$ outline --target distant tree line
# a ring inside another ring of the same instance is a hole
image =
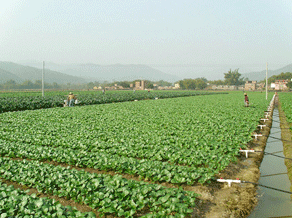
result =
[[[3,89],[41,89],[42,87],[42,82],[41,80],[37,80],[34,82],[27,80],[21,83],[17,83],[17,82],[13,80],[9,80],[2,84],[0,84],[0,88]],[[55,82],[51,84],[49,83],[45,83],[45,87],[48,89],[58,89],[62,88]]]
[[[135,80],[133,81],[120,81],[110,82],[104,81],[103,83],[99,83],[98,85],[92,82],[88,83],[87,86],[92,88],[95,86],[101,86],[102,88],[107,87],[112,87],[116,85],[119,86],[121,86],[126,89],[130,89],[131,85],[131,84],[135,84],[135,82],[140,81],[142,80]],[[173,83],[172,83],[162,80],[156,82],[148,80],[144,80],[145,82],[145,88],[148,89],[152,89],[157,87],[158,86],[173,86]]]
[[[248,78],[242,78],[240,72],[239,74],[238,69],[233,70],[229,69],[228,73],[224,73],[224,80],[218,80],[208,81],[205,77],[194,79],[185,79],[177,81],[176,83],[179,83],[181,89],[185,89],[200,90],[205,89],[209,84],[218,85],[244,85]],[[96,81],[83,84],[73,84],[69,83],[65,84],[59,84],[55,82],[51,83],[45,83],[45,89],[92,89],[100,86],[103,88],[108,87],[112,87],[116,85],[121,86],[126,89],[130,89],[131,85],[140,80],[136,80],[132,81],[123,81],[107,82],[109,81],[100,82]],[[42,89],[42,84],[41,80],[32,81],[28,80],[18,84],[15,80],[10,80],[0,85],[0,89],[4,90],[15,89]],[[145,89],[154,89],[159,86],[166,87],[173,86],[173,83],[162,80],[154,82],[149,80],[145,80]],[[268,79],[268,83],[276,82],[274,80],[284,80],[292,78],[292,72],[281,73],[282,74],[272,76]],[[292,82],[291,81],[286,85],[292,89]]]
[[[205,78],[190,79],[186,79],[178,81],[179,85],[180,85],[181,89],[203,89],[207,87],[208,83],[210,84],[217,85],[236,85],[236,86],[240,85],[244,85],[247,79],[249,78],[242,78],[240,73],[238,72],[239,68],[232,71],[231,69],[227,72],[229,73],[224,73],[224,80],[217,80],[209,81]]]
[[[130,90],[130,84],[135,84],[136,81],[141,81],[139,80],[135,80],[133,81],[125,81],[107,82],[109,81],[100,82],[96,81],[83,84],[74,84],[70,83],[64,84],[59,84],[55,82],[51,83],[44,83],[45,89],[94,89],[92,88],[101,86],[102,88],[116,86],[114,85],[121,86],[126,89],[129,88]],[[23,89],[41,89],[42,87],[42,81],[40,80],[33,81],[27,80],[21,83],[18,83],[14,80],[9,80],[2,84],[0,84],[0,89],[5,90],[18,89],[22,90]],[[145,80],[145,88],[148,89],[152,89],[158,86],[172,86],[173,84],[169,82],[161,80],[156,82]]]
[[[289,88],[292,89],[292,81],[291,83],[292,73],[290,72],[285,72],[287,73],[282,72],[282,73],[278,75],[274,75],[268,78],[268,84],[273,83],[277,80],[287,80],[288,78],[289,82],[285,85]],[[265,82],[264,80],[263,82]]]
[[[178,82],[180,86],[181,89],[189,89],[193,90],[197,89],[201,90],[207,87],[207,79],[205,78],[198,78],[196,79],[187,79],[181,80]]]
[[[9,80],[4,83],[0,84],[0,89],[5,90],[12,90],[10,89],[16,90],[37,89],[41,89],[42,87],[42,81],[40,80],[33,81],[29,80],[25,80],[25,81],[21,83],[17,83],[17,82],[13,80]],[[65,84],[59,84],[55,82],[51,83],[45,83],[44,85],[45,89],[57,89],[55,90],[62,89],[92,89],[93,85],[91,88],[90,84],[73,84],[69,83]],[[92,84],[95,85],[99,85],[98,81]]]
[[[224,73],[224,80],[219,80],[209,81],[210,84],[217,85],[236,85],[236,86],[240,85],[244,85],[246,81],[247,81],[250,79],[241,77],[241,74],[237,71],[239,71],[239,69],[235,69],[233,72],[231,69],[227,72],[229,73]]]

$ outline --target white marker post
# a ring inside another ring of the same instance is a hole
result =
[[[257,134],[253,135],[255,138],[257,141],[257,137],[261,137],[263,135],[261,134]]]
[[[44,97],[44,73],[45,63],[43,60],[43,64],[42,75],[42,97]]]
[[[255,151],[251,149],[252,150],[244,150],[240,149],[239,151],[241,152],[245,152],[246,156],[247,159],[248,157],[248,153],[251,152],[255,152]]]
[[[266,101],[268,98],[268,63],[266,63]]]
[[[257,125],[261,127],[259,128],[262,129],[264,127],[266,127],[266,125]]]
[[[231,184],[234,183],[241,183],[241,180],[237,179],[236,180],[226,179],[221,178],[216,180],[219,182],[227,182],[229,187],[231,187]]]

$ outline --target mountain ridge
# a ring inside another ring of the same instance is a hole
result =
[[[242,77],[246,77],[250,80],[254,80],[259,81],[265,80],[266,76],[266,70],[262,70],[262,71],[246,73],[241,75]],[[268,70],[268,78],[274,75],[278,75],[282,73],[282,72],[286,73],[287,72],[292,72],[292,63],[281,68],[274,70]]]
[[[8,72],[11,77],[11,74],[15,76],[14,80],[18,82],[24,82],[22,81],[29,80],[34,81],[43,79],[42,78],[42,69],[34,68],[36,67],[26,66],[11,62],[6,62],[0,61],[0,69],[3,71]],[[87,83],[84,79],[59,72],[48,69],[45,69],[45,82],[49,83],[53,83],[55,82],[60,84],[73,83]],[[19,81],[18,77],[19,79],[20,77],[21,81]]]
[[[0,70],[0,84],[4,83],[10,80],[13,80],[18,83],[24,82],[22,81],[24,80],[19,77],[5,70],[1,69]]]
[[[165,73],[157,69],[151,67],[147,65],[139,64],[120,64],[120,63],[109,65],[102,65],[90,63],[82,64],[56,64],[51,62],[46,65],[49,69],[57,71],[63,73],[84,78],[87,82],[94,81],[108,81],[115,82],[113,81],[133,80],[142,79],[156,81],[163,80],[171,82],[175,82],[181,79],[180,77],[170,74]],[[41,66],[40,62],[33,62],[31,63],[26,63],[30,65],[30,66],[39,67]]]

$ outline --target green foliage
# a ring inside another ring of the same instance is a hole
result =
[[[248,108],[244,107],[242,92],[232,92],[227,95],[199,95],[195,97],[160,99],[153,101],[126,102],[115,104],[103,104],[85,107],[65,108],[4,113],[0,114],[0,156],[32,159],[32,161],[18,161],[7,158],[0,158],[0,173],[1,177],[27,186],[36,188],[42,192],[71,199],[97,209],[103,214],[111,214],[115,216],[133,217],[142,211],[149,211],[144,217],[184,217],[191,214],[197,194],[179,189],[169,189],[159,185],[125,179],[120,176],[98,175],[63,167],[40,163],[42,161],[53,161],[75,166],[135,175],[139,175],[141,179],[178,184],[206,183],[229,165],[231,161],[236,161],[240,147],[244,148],[256,128],[261,117],[269,102],[265,100],[265,93],[250,93],[249,96],[252,106]],[[181,95],[199,92],[185,92],[160,92],[170,97],[180,93]],[[41,205],[42,201],[37,201],[36,205]],[[142,91],[134,94],[143,93],[149,93]],[[152,92],[148,95],[160,93]]]
[[[282,71],[282,73],[278,75],[274,75],[268,78],[268,82],[269,84],[275,82],[277,80],[287,80],[287,79],[291,80],[292,78],[292,73],[290,72],[283,73]]]
[[[2,146],[1,155],[34,159],[61,161],[68,164],[101,169],[102,170],[113,170],[129,174],[138,175],[156,181],[165,181],[173,183],[185,183],[192,184],[197,181],[204,183],[228,165],[230,161],[235,160],[239,147],[249,142],[251,133],[255,130],[259,119],[267,105],[263,94],[250,94],[250,100],[254,103],[254,107],[246,108],[242,106],[242,93],[235,93],[227,95],[199,96],[192,98],[181,98],[152,101],[131,102],[120,104],[111,104],[88,107],[71,108],[31,111],[19,113],[6,113],[0,116],[2,123],[0,129],[2,133],[0,137]]]
[[[9,80],[2,84],[0,84],[0,89],[9,90],[14,89],[18,90],[25,89],[41,89],[42,87],[42,82],[41,80],[37,80],[34,82],[33,82],[30,80],[25,80],[25,81],[21,83],[17,83],[13,80]],[[45,84],[45,88],[48,89],[60,89],[61,87],[60,85],[55,82],[52,83],[54,84],[46,83]]]
[[[162,87],[166,86],[170,86],[174,85],[170,82],[164,81],[165,80],[161,80],[157,82],[155,82],[158,86],[162,86]]]
[[[170,92],[164,91],[158,91],[149,93],[145,91],[135,92],[135,93],[128,91],[122,91],[120,92],[106,92],[106,95],[103,95],[102,92],[89,92],[89,94],[83,92],[79,92],[78,96],[79,104],[77,105],[88,105],[109,103],[139,100],[160,98],[168,98],[189,96],[193,96],[207,94],[217,94],[209,92],[209,93],[185,91],[186,92],[178,91],[174,91]],[[68,95],[68,92],[57,92],[54,96],[54,91],[53,94],[45,94],[45,97],[39,96],[30,96],[30,94],[27,96],[22,96],[22,94],[15,93],[14,95],[7,95],[10,97],[0,97],[0,113],[4,112],[13,111],[32,110],[37,109],[59,107],[63,107],[63,103],[66,98],[63,94]]]
[[[173,213],[184,217],[194,211],[190,208],[195,206],[195,200],[198,195],[193,192],[172,188],[166,188],[160,185],[152,184],[125,179],[117,175],[113,176],[102,174],[92,174],[84,171],[80,171],[63,167],[40,163],[37,161],[14,161],[7,158],[0,158],[0,173],[3,178],[20,183],[27,186],[36,188],[38,191],[63,197],[69,198],[79,203],[84,203],[93,208],[97,208],[100,213],[104,214],[109,213],[120,216],[131,217],[138,211],[146,208],[154,214],[167,216]],[[35,203],[39,207],[43,206],[43,201],[39,200]]]
[[[180,80],[179,82],[181,89],[186,89],[193,90],[197,89],[201,90],[207,87],[207,84],[204,79],[200,78],[196,79],[188,79]]]
[[[290,123],[292,123],[292,109],[291,105],[292,99],[292,95],[289,91],[289,93],[281,92],[277,95],[279,95],[279,101],[280,99],[282,109],[285,113],[287,120]]]
[[[227,72],[229,73],[224,73],[225,84],[228,85],[240,85],[244,84],[244,79],[239,77],[242,75],[237,71],[240,69],[236,69],[233,71],[231,71],[231,69]]]
[[[289,88],[292,89],[292,81],[290,81],[285,85]]]
[[[215,80],[213,81],[209,81],[210,84],[219,85],[225,85],[225,81],[221,80]]]
[[[1,218],[8,217],[92,217],[90,218],[96,217],[94,213],[83,213],[69,206],[64,207],[58,202],[53,199],[43,198],[36,197],[36,194],[28,195],[23,190],[16,189],[12,186],[8,186],[5,184],[0,183],[0,210]]]

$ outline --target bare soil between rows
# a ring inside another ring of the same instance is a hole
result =
[[[161,183],[141,180],[150,183],[160,184],[168,188],[174,188],[183,187],[184,190],[193,191],[201,195],[198,199],[193,213],[191,217],[221,218],[242,217],[247,217],[257,203],[257,188],[252,184],[243,183],[239,184],[234,184],[230,187],[226,184],[220,183],[213,181],[209,184],[203,185],[199,184],[191,186],[189,185],[176,185],[168,183]],[[231,163],[225,170],[218,174],[218,178],[230,179],[234,179],[238,178],[243,181],[247,181],[256,183],[259,179],[260,175],[259,167],[263,158],[263,153],[250,153],[247,159],[243,153],[238,159],[237,163]],[[91,211],[95,213],[97,217],[100,217],[98,211],[87,206],[77,203],[72,200],[38,192],[36,189],[24,186],[17,183],[1,179],[2,182],[24,190],[29,189],[31,190],[28,194],[36,193],[39,197],[48,197],[59,201],[62,205],[75,207],[82,212],[87,212]],[[264,151],[272,122],[271,119],[266,122],[260,121],[258,123],[268,125],[261,130],[257,128],[256,133],[260,133],[264,136],[252,140],[248,143],[247,148],[262,151]],[[112,171],[101,171],[96,169],[71,166],[69,167],[79,170],[84,170],[91,173],[115,175],[119,173]],[[139,181],[142,179],[138,176],[125,174],[121,174],[124,178]],[[65,167],[69,166],[69,165],[51,161],[44,161],[47,163],[54,165],[59,165]],[[292,179],[292,161],[290,161],[290,179]],[[136,214],[137,218],[143,214]],[[13,159],[22,160],[21,158],[11,158]],[[292,156],[292,147],[290,153]],[[116,217],[114,216],[107,216],[105,217]]]

